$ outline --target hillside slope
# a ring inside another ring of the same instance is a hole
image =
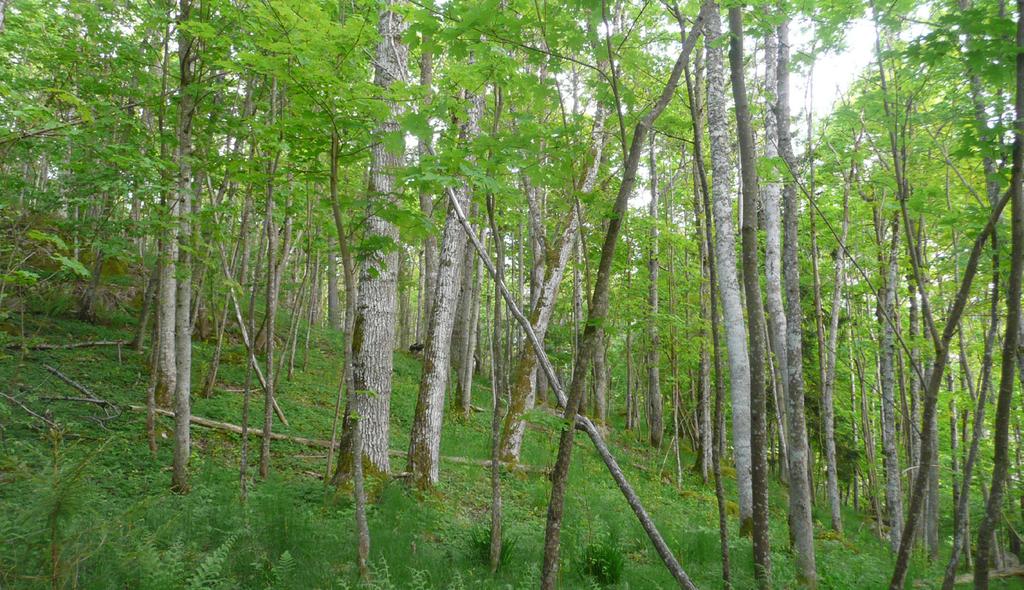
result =
[[[0,586],[7,588],[60,587],[95,588],[357,588],[351,491],[327,486],[318,478],[325,468],[324,450],[275,440],[271,478],[254,484],[247,505],[238,501],[239,435],[194,426],[193,489],[186,497],[169,493],[171,421],[160,417],[158,454],[154,460],[147,448],[143,414],[124,409],[128,404],[144,404],[148,375],[144,357],[126,347],[105,346],[67,350],[5,350],[0,357],[0,392],[12,397],[0,403],[3,444],[0,467]],[[533,471],[504,474],[506,559],[496,577],[487,572],[489,479],[483,466],[443,460],[441,483],[434,494],[420,495],[398,480],[370,482],[373,588],[536,588],[549,487],[544,475]],[[671,580],[586,438],[581,436],[572,473],[563,538],[563,587],[671,588]],[[694,458],[684,454],[682,490],[674,486],[674,458],[650,452],[616,423],[611,445],[661,530],[696,583],[703,588],[718,588],[721,569],[714,490],[688,469]],[[314,332],[308,360],[299,350],[293,381],[282,380],[279,400],[291,426],[274,426],[281,434],[328,439],[340,370],[340,335]],[[891,559],[869,523],[848,511],[845,538],[826,533],[818,513],[818,563],[823,588],[883,588],[891,571]],[[238,424],[241,413],[244,349],[236,343],[227,348],[215,396],[194,399],[193,415]],[[412,355],[397,354],[393,406],[392,450],[406,449],[421,365]],[[479,460],[488,458],[489,411],[480,411],[467,421],[446,417],[441,455]],[[25,329],[55,343],[121,339],[131,332],[129,319],[101,327],[72,320],[43,319]],[[788,550],[784,490],[772,488],[772,534],[775,581],[779,588],[792,587],[794,574]],[[535,424],[527,432],[523,463],[545,469],[553,462],[557,438],[547,425]],[[736,588],[753,588],[750,539],[736,539],[737,520],[730,514],[733,581]],[[49,371],[48,365],[119,408],[52,399],[82,395]],[[212,346],[196,341],[195,380],[202,378]],[[489,386],[477,383],[476,406],[490,408]],[[917,569],[913,578],[939,579],[937,569]],[[253,395],[252,416],[262,416],[261,396]],[[393,468],[402,472],[405,459],[394,456]],[[729,495],[735,482],[726,480]]]

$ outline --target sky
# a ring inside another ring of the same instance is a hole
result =
[[[875,37],[873,24],[867,19],[858,19],[851,22],[847,28],[845,38],[845,47],[841,51],[818,54],[813,71],[813,81],[806,72],[791,73],[791,90],[793,98],[800,97],[799,107],[794,103],[793,110],[805,110],[807,103],[807,94],[809,83],[813,83],[813,110],[816,121],[824,118],[832,111],[833,107],[849,89],[853,83],[871,63],[873,59]],[[808,50],[814,35],[809,23],[805,21],[791,28],[795,50]]]

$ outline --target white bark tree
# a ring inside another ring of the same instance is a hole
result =
[[[452,350],[451,343],[460,284],[465,288],[462,274],[475,275],[471,258],[469,266],[465,265],[466,237],[454,212],[450,210],[446,219],[438,257],[437,279],[434,298],[427,327],[419,394],[412,427],[407,467],[415,484],[421,488],[428,488],[437,483],[439,474],[439,454],[445,392],[449,376]],[[463,139],[471,139],[477,135],[484,105],[483,96],[468,96],[470,107],[462,131]],[[456,192],[462,210],[468,209],[471,194],[469,186],[464,183]],[[472,363],[471,357],[462,361]],[[474,291],[471,281],[469,291]]]
[[[192,124],[195,107],[195,98],[190,87],[194,76],[198,48],[187,28],[178,27],[178,48],[180,75],[179,86],[179,107],[177,129],[178,144],[176,156],[177,166],[176,208],[178,227],[177,238],[178,242],[177,267],[183,271],[176,282],[171,278],[169,287],[174,289],[175,299],[173,344],[175,366],[174,397],[175,427],[175,440],[173,456],[172,489],[182,493],[189,490],[187,468],[190,455],[191,337],[192,329],[190,308],[192,295],[191,260],[192,169],[191,164],[192,140]],[[190,18],[191,0],[180,0],[178,22],[185,22]],[[170,295],[166,288],[163,294]]]
[[[728,156],[733,150],[729,132],[728,109],[725,92],[724,49],[719,40],[722,34],[721,20],[716,8],[706,23],[706,53],[708,96],[708,122],[712,171],[712,210],[715,228],[714,252],[725,331],[728,356],[731,392],[733,447],[742,533],[752,531],[753,518],[751,474],[750,423],[750,373],[748,358],[746,327],[741,300],[736,253],[736,235],[733,219],[732,196],[734,192],[733,166]]]
[[[804,403],[802,328],[802,308],[800,292],[799,237],[799,204],[795,183],[791,181],[784,184],[784,233],[783,272],[785,283],[787,328],[786,333],[787,374],[788,454],[790,480],[789,485],[789,521],[790,535],[795,549],[799,581],[806,587],[817,588],[817,581],[812,508],[813,498],[810,486],[809,448]],[[793,150],[790,131],[789,84],[789,43],[787,18],[778,26],[777,122],[778,126],[779,152],[791,170],[795,170],[796,160]]]

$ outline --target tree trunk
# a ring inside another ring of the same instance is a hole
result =
[[[878,300],[877,316],[882,335],[879,354],[880,387],[882,408],[881,417],[883,457],[886,476],[886,512],[890,525],[889,537],[891,550],[898,550],[903,524],[903,512],[900,469],[897,443],[894,369],[895,347],[894,343],[895,309],[895,293],[897,281],[897,250],[895,246],[898,232],[898,221],[894,218],[891,224],[892,240],[887,257],[883,253],[880,271],[883,280]],[[879,212],[878,245],[885,243],[884,222]]]
[[[264,479],[269,475],[270,461],[270,444],[273,421],[273,404],[275,403],[276,371],[274,364],[277,303],[280,275],[277,271],[278,267],[283,267],[287,256],[287,243],[283,249],[281,265],[277,263],[278,233],[274,218],[274,179],[281,151],[276,150],[267,164],[267,180],[265,192],[265,218],[264,231],[266,235],[267,255],[266,261],[267,279],[265,294],[265,316],[264,321],[266,373],[265,371],[263,436],[261,442],[259,472],[260,478]],[[269,123],[274,124],[280,99],[277,79],[271,81],[270,108]]]
[[[724,394],[724,377],[721,370],[721,362],[716,291],[717,279],[712,240],[712,216],[709,191],[703,157],[703,109],[701,102],[703,83],[698,54],[695,81],[691,81],[688,69],[686,73],[687,93],[690,98],[690,109],[693,126],[695,211],[698,215],[697,224],[700,229],[702,275],[707,276],[707,284],[702,286],[702,301],[706,302],[710,318],[710,327],[714,376],[714,400],[713,421],[711,425],[710,456],[718,513],[720,546],[722,566],[722,579],[726,588],[731,586],[730,560],[728,538],[727,512],[721,474],[721,456],[725,438],[723,402]],[[708,406],[710,402],[704,402],[703,406]]]
[[[517,360],[511,381],[510,404],[504,420],[501,444],[503,461],[515,462],[519,460],[523,435],[526,430],[522,415],[534,405],[536,394],[537,357],[529,347],[524,347]],[[552,244],[552,250],[546,257],[556,254],[551,263],[545,265],[543,285],[530,312],[531,327],[543,343],[556,303],[558,290],[566,269],[579,222],[579,208],[574,204],[568,215],[565,228],[556,244]],[[593,157],[580,191],[584,193],[590,192],[595,188],[605,142],[604,129],[605,110],[598,106],[591,138]]]
[[[788,418],[786,410],[788,397],[788,368],[786,344],[787,322],[783,299],[782,256],[782,215],[781,208],[782,186],[775,178],[770,178],[760,184],[764,205],[765,243],[765,299],[768,324],[768,340],[775,363],[777,411],[780,417],[781,430],[780,434],[784,480],[788,478],[787,440]],[[765,40],[765,89],[776,98],[765,109],[765,140],[764,158],[770,160],[778,158],[780,126],[789,124],[789,120],[779,121],[776,112],[781,96],[781,89],[778,81],[779,41],[777,31],[770,31]]]
[[[809,449],[804,402],[803,357],[798,234],[799,226],[799,208],[794,181],[785,183],[783,192],[784,206],[784,237],[783,272],[785,281],[787,326],[788,390],[788,450],[790,481],[789,492],[789,524],[791,541],[795,549],[799,580],[805,587],[817,588],[812,511],[813,494],[810,485]],[[779,51],[778,67],[777,118],[779,126],[779,152],[791,170],[796,169],[796,159],[793,153],[789,125],[790,118],[789,99],[789,53],[788,20],[783,20],[778,29]]]
[[[448,381],[452,349],[451,341],[455,320],[457,290],[460,284],[464,295],[465,315],[466,320],[472,317],[472,299],[474,276],[472,259],[465,265],[466,236],[451,208],[446,219],[439,255],[436,292],[427,328],[419,393],[411,432],[408,459],[408,469],[415,484],[423,490],[437,484],[439,473],[439,454],[445,391]],[[469,96],[470,108],[468,118],[462,130],[463,137],[469,140],[479,133],[479,121],[483,111],[483,97]],[[464,183],[457,192],[461,209],[467,209],[471,198],[469,186]],[[470,333],[463,333],[464,348],[462,354],[466,354],[470,339]],[[461,361],[471,366],[472,356]],[[470,322],[466,321],[464,328],[468,328]]]
[[[764,312],[759,279],[757,221],[757,181],[756,158],[743,70],[744,64],[742,8],[734,6],[728,9],[730,37],[729,59],[740,152],[741,172],[742,214],[741,225],[743,280],[749,326],[748,332],[750,377],[751,471],[755,576],[761,589],[771,586],[771,553],[768,533],[768,490],[766,442],[766,412],[764,378],[765,343],[764,338]],[[790,384],[795,382],[791,371]]]
[[[172,489],[183,494],[189,490],[187,467],[190,455],[191,337],[191,268],[192,232],[190,220],[192,213],[192,172],[191,163],[192,141],[192,124],[195,107],[195,98],[191,87],[196,65],[198,48],[187,28],[178,27],[178,47],[180,67],[179,92],[180,97],[177,130],[178,146],[176,157],[178,169],[176,193],[178,218],[178,253],[177,264],[180,270],[177,282],[171,281],[175,288],[174,335],[173,341],[176,372],[174,387],[175,437],[172,477]],[[191,0],[180,0],[178,22],[183,23],[190,19]]]
[[[827,487],[832,529],[841,533],[843,529],[839,492],[835,436],[835,421],[834,398],[839,326],[845,271],[846,244],[850,226],[849,207],[849,199],[856,168],[855,161],[851,159],[850,169],[844,176],[843,201],[843,215],[840,238],[836,251],[832,298],[829,321],[828,342],[826,348],[824,378],[821,386],[822,396],[822,422],[826,457]]]
[[[389,473],[389,437],[390,399],[392,387],[396,310],[398,228],[390,221],[372,212],[364,222],[364,238],[371,240],[380,240],[389,246],[365,257],[360,262],[358,295],[353,333],[353,395],[352,411],[360,418],[359,428],[365,460],[376,472]],[[399,0],[388,0],[379,18],[378,30],[381,37],[376,49],[374,84],[386,91],[405,76],[408,50],[401,40],[406,27],[399,10],[405,5]],[[389,151],[382,140],[400,129],[398,120],[403,110],[401,102],[389,100],[389,116],[377,127],[372,150],[368,191],[370,200],[383,204],[395,204],[398,198],[394,172],[401,166],[401,155]]]
[[[492,574],[496,572],[501,560],[502,546],[502,502],[500,472],[501,446],[501,419],[499,415],[501,397],[507,388],[505,369],[501,352],[502,314],[502,305],[499,284],[504,283],[504,248],[499,231],[494,210],[494,195],[488,195],[487,202],[488,219],[494,246],[497,274],[495,284],[491,330],[491,368],[492,408],[491,431],[491,525],[490,564]]]
[[[993,545],[992,537],[1000,519],[1009,465],[1009,424],[1012,411],[1015,364],[1021,320],[1022,275],[1024,275],[1024,52],[1016,55],[1016,83],[1013,162],[1010,188],[1011,200],[1011,266],[1007,290],[1007,310],[994,433],[994,453],[992,481],[984,519],[979,525],[974,580],[975,588],[981,590],[988,589],[990,564]],[[1018,15],[1016,41],[1018,47],[1024,45],[1024,0],[1017,0]]]
[[[659,259],[658,200],[654,134],[651,134],[649,165],[650,185],[649,215],[651,224],[648,265],[649,283],[648,301],[650,317],[648,321],[648,337],[650,349],[648,355],[648,376],[647,401],[650,443],[655,448],[660,448],[664,432],[663,413],[663,404],[660,387],[660,335],[658,327],[659,302],[658,283]]]
[[[622,225],[628,211],[628,204],[636,179],[636,173],[647,137],[655,121],[665,109],[674,94],[685,64],[696,40],[696,32],[700,30],[702,18],[714,21],[713,6],[709,4],[704,6],[674,65],[669,79],[655,103],[636,125],[630,146],[625,155],[621,185],[618,191],[603,244],[586,326],[574,369],[571,389],[566,401],[565,418],[575,423],[579,420],[595,443],[601,440],[598,432],[590,421],[577,416],[581,405],[588,366],[595,352],[597,328],[607,317],[612,262]],[[558,454],[552,473],[552,491],[548,509],[541,580],[542,589],[549,590],[556,586],[559,563],[560,534],[575,428],[567,427],[561,433]],[[653,525],[645,521],[645,526],[661,556],[681,587],[693,588],[693,584],[667,549]],[[598,447],[606,464],[612,472],[638,515],[642,514],[638,499],[624,484],[622,473],[602,442]]]
[[[330,327],[335,330],[341,330],[343,327],[343,312],[341,307],[338,280],[338,270],[337,257],[334,252],[330,252],[327,257],[328,263],[327,271],[328,279],[328,323]]]
[[[438,248],[437,239],[433,232],[428,232],[424,240],[423,249],[423,289],[419,325],[426,331],[432,311],[436,289],[438,268]],[[432,102],[433,66],[433,56],[430,36],[426,35],[422,41],[422,50],[419,63],[420,75],[419,81],[420,87],[424,94],[422,105],[422,109],[427,110]],[[428,222],[433,222],[434,206],[434,199],[432,194],[422,190],[419,194],[419,203],[421,213]],[[428,154],[433,138],[419,139],[418,151],[421,161]]]
[[[707,55],[708,123],[713,182],[711,189],[715,231],[714,254],[726,336],[726,348],[728,352],[732,410],[733,454],[736,471],[741,535],[749,535],[753,529],[753,492],[751,482],[751,370],[747,348],[746,326],[742,307],[736,257],[736,241],[732,213],[733,169],[728,157],[733,150],[729,136],[728,113],[725,90],[723,46],[715,42],[722,35],[720,18],[717,11],[708,19],[705,50]]]

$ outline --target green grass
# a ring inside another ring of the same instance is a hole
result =
[[[312,474],[324,472],[323,450],[274,441],[272,477],[252,485],[248,503],[239,503],[238,436],[193,427],[192,492],[184,497],[169,493],[171,421],[160,419],[160,449],[155,460],[147,452],[143,415],[128,412],[102,425],[93,419],[100,410],[92,405],[43,401],[46,396],[77,395],[42,367],[51,363],[101,397],[123,404],[144,404],[148,376],[142,354],[105,347],[60,351],[0,351],[0,389],[62,425],[60,436],[39,427],[41,423],[10,403],[0,401],[0,588],[32,588],[50,585],[54,574],[61,588],[359,588],[355,567],[354,510],[349,491],[326,486]],[[437,490],[422,495],[398,481],[369,481],[372,578],[373,588],[530,588],[538,585],[549,482],[543,475],[515,473],[502,475],[509,554],[495,577],[489,573],[482,531],[489,519],[489,478],[484,468],[444,462]],[[587,439],[580,434],[571,474],[562,539],[562,587],[658,588],[674,584]],[[674,461],[646,448],[638,433],[624,433],[617,417],[611,447],[668,542],[700,588],[718,588],[721,569],[714,490],[687,469],[681,491],[674,486],[674,476],[654,477],[664,463],[670,471]],[[278,399],[291,425],[274,427],[277,432],[328,439],[340,371],[340,334],[316,332],[306,368],[300,349],[293,381],[282,380]],[[823,588],[883,588],[892,569],[892,558],[867,521],[848,509],[845,537],[826,534],[824,506],[817,507],[817,559]],[[406,449],[419,378],[419,360],[396,354],[391,448]],[[49,342],[123,338],[131,332],[130,318],[114,318],[103,327],[40,315],[25,330]],[[479,459],[489,458],[489,412],[477,412],[467,420],[446,416],[441,453]],[[795,587],[795,573],[787,541],[785,492],[780,486],[771,487],[771,532],[775,586]],[[211,399],[194,398],[193,414],[237,424],[243,396],[219,390]],[[732,574],[735,588],[753,588],[750,540],[735,538],[738,522],[730,516]],[[522,462],[541,467],[552,465],[557,437],[547,429],[529,428]],[[236,343],[226,349],[219,382],[238,387],[244,375],[244,350]],[[211,343],[195,342],[193,384],[200,384],[212,351]],[[940,567],[916,561],[912,577],[940,580]],[[489,386],[477,383],[475,405],[489,408]],[[262,399],[253,395],[252,417],[262,416]],[[393,457],[393,469],[404,470],[403,459]],[[734,495],[734,481],[726,480],[727,494]]]

